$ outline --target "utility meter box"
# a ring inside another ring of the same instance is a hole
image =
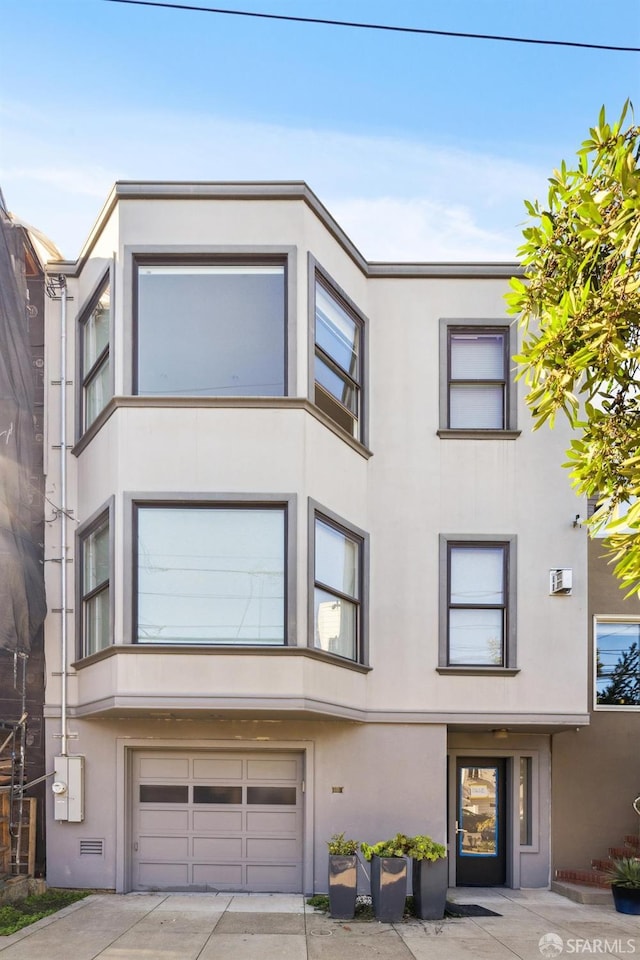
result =
[[[58,821],[83,822],[84,818],[84,756],[79,756],[54,757],[55,770],[52,788],[54,799],[54,819]]]

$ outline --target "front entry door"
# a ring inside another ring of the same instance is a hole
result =
[[[456,886],[497,886],[506,884],[506,760],[502,758],[459,758],[457,762],[456,781]]]

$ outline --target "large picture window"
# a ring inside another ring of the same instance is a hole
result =
[[[97,295],[80,319],[80,342],[82,396],[81,400],[82,412],[82,430],[87,429],[94,421],[112,396],[110,364],[111,297],[109,281],[106,277]]]
[[[346,300],[330,287],[326,280],[316,271],[313,291],[314,301],[314,334],[315,346],[314,369],[315,388],[314,401],[328,416],[355,438],[362,439],[362,377],[363,321]]]
[[[595,652],[596,658],[595,681],[596,706],[616,708],[640,707],[640,622],[612,619],[596,619],[595,628]]]
[[[136,596],[137,624],[134,638],[138,643],[278,645],[286,643],[286,510],[285,506],[189,505],[139,505],[136,509],[137,550]]]
[[[286,343],[285,264],[275,261],[227,262],[192,262],[178,260],[170,262],[137,262],[137,308],[135,393],[147,396],[193,396],[197,397],[282,396],[286,393]]]
[[[362,631],[363,539],[344,527],[338,525],[321,516],[316,516],[314,522],[314,646],[354,661],[362,661]]]
[[[81,612],[81,656],[88,656],[109,646],[111,641],[110,608],[110,552],[109,519],[108,513],[102,515],[80,534],[80,563],[81,579],[80,590]]]

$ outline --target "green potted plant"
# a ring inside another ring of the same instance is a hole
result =
[[[346,839],[344,833],[334,834],[327,843],[329,854],[329,874],[328,878],[329,890],[330,914],[334,919],[347,920],[354,919],[357,889],[357,856],[358,842],[351,839]]]
[[[632,857],[623,857],[614,860],[608,874],[608,879],[610,883],[616,911],[625,914],[640,915],[640,858]]]
[[[406,853],[412,860],[412,890],[416,916],[425,920],[436,920],[444,917],[448,884],[448,868],[446,847],[435,841],[428,835],[417,835],[408,838]]]
[[[361,849],[365,859],[371,863],[371,889],[372,903],[376,919],[385,922],[399,922],[404,914],[407,880],[407,862],[405,857],[408,841],[407,835],[398,834],[392,839],[378,842],[372,845],[361,843]]]

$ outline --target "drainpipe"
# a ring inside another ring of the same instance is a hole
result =
[[[66,463],[66,423],[67,419],[66,400],[67,371],[66,354],[67,302],[67,288],[65,275],[59,275],[61,295],[60,371],[60,472],[59,515],[61,524],[60,539],[61,573],[60,585],[61,595],[60,599],[61,617],[61,756],[67,756],[67,741],[68,737],[67,724],[67,683],[68,679],[67,656],[67,486]]]

